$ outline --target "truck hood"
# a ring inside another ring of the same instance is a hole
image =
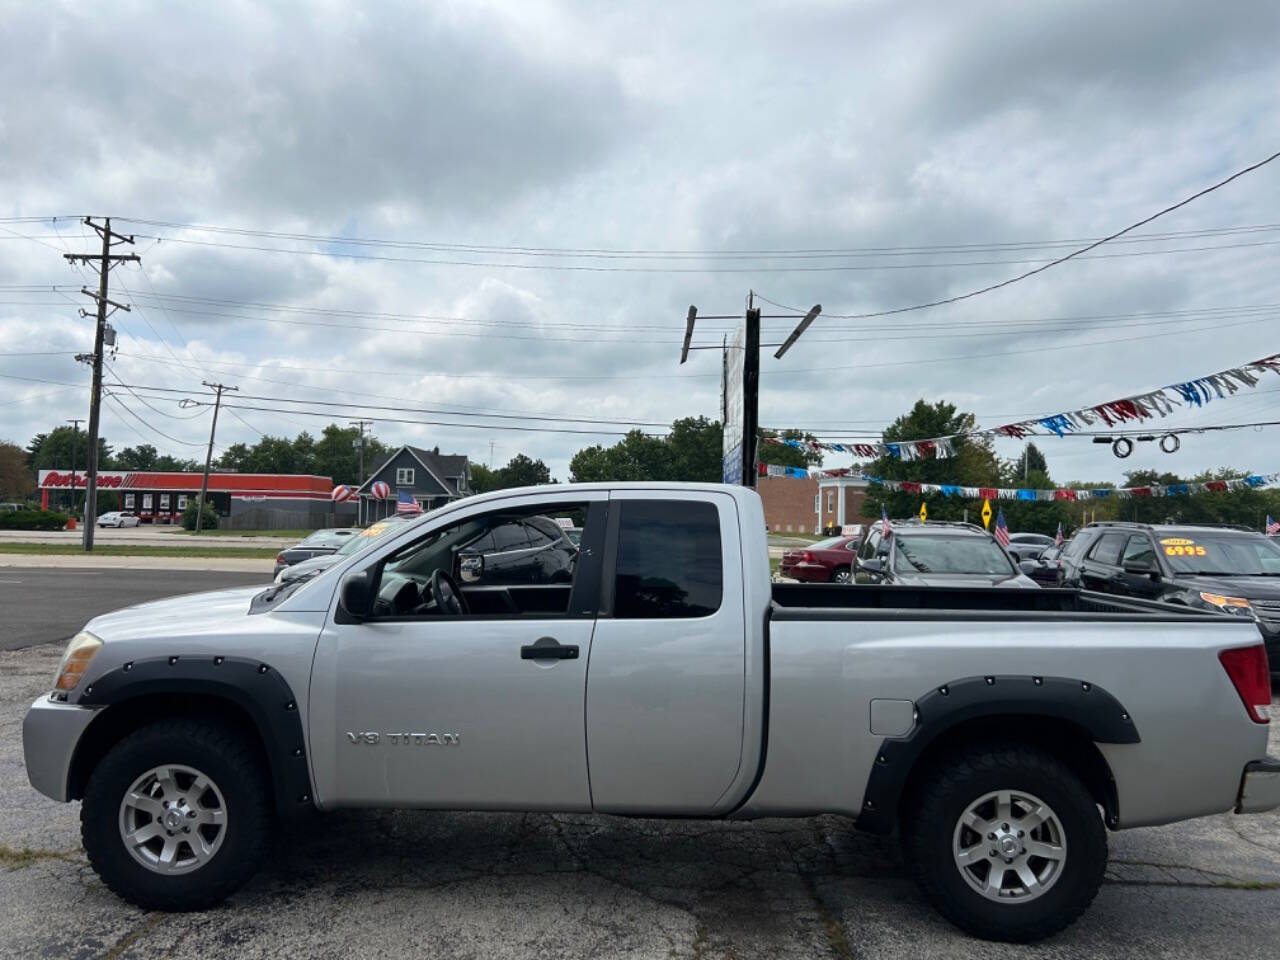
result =
[[[1280,600],[1280,577],[1244,576],[1184,575],[1175,576],[1176,582],[1194,589],[1240,597],[1247,599],[1272,600]]]
[[[240,619],[248,615],[251,599],[269,585],[264,583],[260,586],[244,587],[185,595],[146,602],[96,617],[84,629],[105,641],[116,639],[135,639],[155,635],[173,636],[189,633],[194,624],[199,624],[201,631],[207,631],[213,624]]]
[[[279,575],[278,581],[282,583],[290,582],[297,579],[309,579],[329,569],[346,558],[334,553],[317,556],[286,567]]]
[[[905,585],[919,586],[1029,588],[1039,589],[1038,584],[1023,574],[1009,575],[958,574],[896,574],[897,581]]]

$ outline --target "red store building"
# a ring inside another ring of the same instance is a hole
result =
[[[253,511],[267,511],[296,515],[288,525],[303,528],[354,523],[356,508],[355,502],[336,503],[332,500],[333,482],[326,476],[213,472],[209,474],[208,499],[220,517],[235,519]],[[169,524],[179,522],[188,500],[198,497],[202,483],[202,473],[144,471],[99,471],[98,490],[118,493],[119,509],[133,512],[145,523]],[[88,483],[85,473],[67,470],[40,470],[38,476],[42,508],[49,509],[50,491],[84,489]]]

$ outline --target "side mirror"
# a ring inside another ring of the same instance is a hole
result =
[[[484,554],[462,554],[459,558],[459,580],[463,583],[477,583],[482,579],[484,570]]]
[[[883,576],[883,557],[877,556],[878,557],[859,560],[858,565],[859,570],[875,576]]]
[[[363,570],[348,575],[343,581],[340,589],[339,614],[343,616],[342,622],[359,623],[363,621],[369,612],[371,583],[370,571]]]
[[[1123,569],[1126,574],[1137,576],[1147,576],[1155,580],[1160,579],[1160,574],[1157,568],[1153,564],[1147,563],[1127,563],[1123,565]]]
[[[1018,563],[1019,567],[1024,574],[1030,574],[1037,570],[1037,562],[1033,560],[1023,560]]]

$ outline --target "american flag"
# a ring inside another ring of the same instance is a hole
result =
[[[414,498],[411,490],[401,489],[397,491],[397,501],[396,514],[418,514],[422,512],[421,507]]]
[[[1008,528],[1001,508],[997,514],[994,534],[994,538],[1002,547],[1007,548],[1010,543],[1010,538]]]
[[[1055,546],[1063,546],[1064,538],[1061,521],[1058,525],[1055,537]]]
[[[1266,518],[1265,531],[1266,535],[1271,536],[1280,535],[1280,522],[1275,521],[1269,514]]]
[[[882,505],[882,512],[881,531],[882,537],[886,538],[891,535],[891,525],[887,515],[887,511],[884,505]]]

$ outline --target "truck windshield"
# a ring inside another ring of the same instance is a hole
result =
[[[1280,548],[1272,541],[1259,535],[1233,535],[1225,533],[1204,533],[1196,531],[1182,536],[1165,536],[1160,539],[1158,549],[1174,572],[1185,575],[1208,574],[1243,576],[1280,576]]]
[[[939,574],[1012,575],[1016,572],[1007,556],[995,542],[974,536],[931,535],[924,536],[894,535],[897,564],[899,570]]]

